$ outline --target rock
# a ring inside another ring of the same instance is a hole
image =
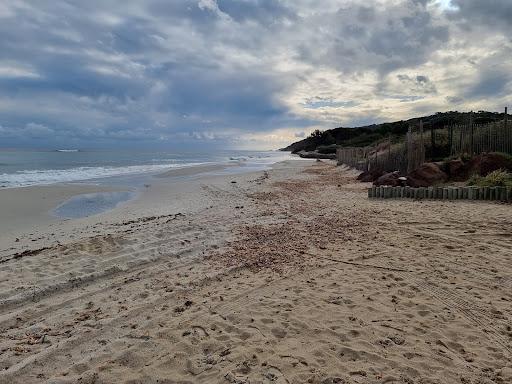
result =
[[[458,180],[462,171],[464,168],[464,162],[460,159],[455,159],[457,160],[452,160],[447,162],[445,165],[446,172],[448,173],[449,177],[453,180]]]
[[[400,186],[401,184],[400,180],[399,179],[400,175],[398,171],[394,171],[396,172],[387,173],[381,176],[376,180],[372,183],[376,186]]]
[[[433,163],[425,163],[409,174],[407,182],[409,186],[414,187],[427,187],[445,182],[448,180],[448,175],[440,169],[438,165]]]
[[[498,153],[484,153],[472,158],[466,162],[460,159],[450,161],[446,163],[446,171],[452,180],[457,181],[465,181],[474,175],[485,176],[496,170],[503,169],[512,172],[512,159],[506,155]]]
[[[356,179],[362,182],[373,182],[383,175],[385,173],[382,171],[368,171],[360,174]]]
[[[296,153],[302,158],[317,159],[326,159],[335,160],[336,158],[336,154],[326,154],[320,153],[316,151],[301,151]]]
[[[500,169],[512,171],[512,160],[508,157],[498,153],[489,153],[487,154],[482,154],[473,158],[467,163],[468,177],[474,174],[478,174],[481,176],[485,176],[494,171]]]

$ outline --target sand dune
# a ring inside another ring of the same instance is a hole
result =
[[[511,206],[478,202],[368,201],[364,184],[356,183],[354,172],[325,163],[289,162],[278,164],[271,171],[232,177],[219,177],[197,185],[201,203],[195,210],[121,218],[95,228],[102,233],[88,233],[61,245],[15,257],[14,253],[2,255],[0,264],[0,383],[473,383],[512,383],[512,306],[512,263]]]

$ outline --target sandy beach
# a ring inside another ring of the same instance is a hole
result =
[[[42,198],[41,189],[23,189],[24,197],[11,190],[0,191],[2,206],[2,233],[0,237],[0,383],[280,383],[512,383],[512,234],[512,206],[486,202],[448,201],[374,201],[367,199],[366,184],[355,181],[357,173],[327,161],[299,160],[278,163],[267,171],[230,175],[213,175],[186,179],[159,178],[135,199],[103,214],[75,220],[52,218],[44,212],[74,193],[65,186],[45,187],[52,201]]]

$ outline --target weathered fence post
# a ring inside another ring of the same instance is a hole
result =
[[[504,127],[506,133],[508,122],[508,107],[505,107],[505,112],[504,123]]]
[[[510,145],[510,136],[511,136],[508,131],[508,107],[505,107],[504,129],[505,142],[506,152],[512,152],[512,149]]]
[[[412,129],[410,125],[409,126],[406,138],[407,140],[407,173],[410,173],[412,170]]]
[[[449,129],[449,140],[450,154],[452,155],[454,154],[453,141],[453,123],[451,123]]]
[[[419,163],[422,163],[414,165],[417,166],[423,164],[425,161],[425,153],[424,134],[424,127],[423,122],[424,121],[420,120],[420,158]]]
[[[470,118],[469,122],[470,126],[470,135],[471,133],[470,142],[470,147],[471,145],[470,153],[472,157],[474,154],[474,132],[473,115],[473,111],[471,111],[470,114]]]
[[[388,139],[388,161],[387,159],[388,166],[389,168],[389,164],[391,160],[391,134],[390,132]]]
[[[434,158],[436,153],[436,147],[435,149],[436,144],[434,127],[432,123],[431,124],[431,158]]]

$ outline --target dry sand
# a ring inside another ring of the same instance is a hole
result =
[[[30,252],[30,238],[4,248],[15,248],[0,257],[0,383],[437,383],[511,383],[512,299],[512,206],[481,202],[397,201],[368,201],[364,184],[355,182],[354,173],[326,162],[314,163],[289,161],[261,173],[197,180],[170,194],[163,184],[150,189],[145,197],[107,215],[60,224],[60,236],[75,231],[76,238],[56,246],[48,233],[44,238],[49,249]]]

